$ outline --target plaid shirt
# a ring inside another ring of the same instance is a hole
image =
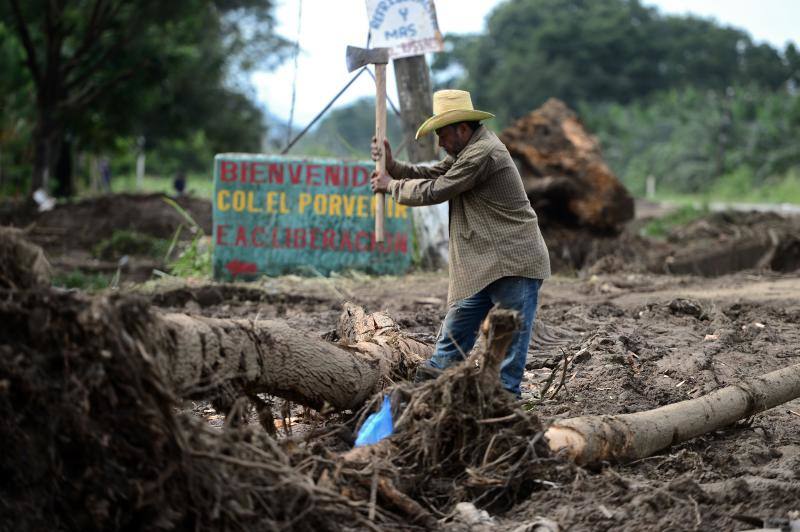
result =
[[[387,169],[393,178],[388,189],[397,203],[412,206],[429,205],[449,201],[449,281],[448,304],[473,295],[497,279],[507,276],[518,276],[546,280],[550,275],[550,262],[547,248],[538,226],[537,216],[526,195],[520,175],[507,149],[494,133],[482,126],[475,131],[466,147],[455,157],[449,156],[432,166],[413,165],[396,161]]]

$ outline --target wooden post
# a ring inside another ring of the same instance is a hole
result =
[[[375,64],[376,90],[376,128],[375,135],[377,140],[378,146],[383,147],[383,143],[386,136],[386,64]],[[375,224],[375,238],[376,242],[380,243],[384,242],[384,227],[385,193],[376,193],[376,199]],[[376,161],[376,169],[379,175],[386,170],[385,154],[383,149],[381,149],[381,155],[378,161]]]
[[[415,133],[420,125],[432,115],[432,93],[429,69],[424,55],[393,59],[403,127],[404,139],[409,161],[413,163],[437,159],[437,148],[435,144],[435,135],[427,135],[418,141],[414,140]]]

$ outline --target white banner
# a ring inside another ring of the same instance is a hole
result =
[[[435,52],[443,50],[443,39],[438,27],[435,9],[433,0],[366,0],[368,14],[370,25],[372,47],[385,47],[390,48],[390,57],[396,58],[420,55],[429,52]]]

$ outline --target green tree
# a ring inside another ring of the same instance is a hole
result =
[[[540,106],[548,97],[558,97],[574,107],[581,102],[630,102],[658,91],[689,86],[719,90],[738,84],[754,84],[775,89],[790,79],[790,72],[785,60],[770,45],[755,45],[747,33],[739,29],[723,27],[712,21],[693,17],[663,16],[654,8],[645,7],[637,0],[510,0],[496,7],[488,19],[486,34],[466,36],[448,36],[448,51],[438,55],[433,67],[441,84],[460,86],[472,92],[476,104],[497,112],[501,125]]]
[[[270,65],[281,59],[285,43],[273,34],[272,0],[185,0],[177,2],[106,0],[1,0],[0,5],[0,25],[12,30],[31,85],[33,155],[32,189],[45,185],[47,176],[54,174],[74,141],[87,146],[111,145],[117,136],[133,134],[167,138],[203,129],[211,140],[259,138],[264,124],[259,110],[235,88],[225,83],[228,76],[240,74],[255,65]],[[242,118],[239,126],[230,126]]]
[[[341,157],[350,158],[369,158],[370,143],[375,131],[375,105],[373,97],[365,97],[345,106],[337,108],[329,112],[310,133],[293,148],[293,152],[308,155]],[[393,149],[397,150],[403,142],[400,121],[390,108],[387,117],[387,135],[392,143]]]

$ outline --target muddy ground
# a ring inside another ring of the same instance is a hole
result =
[[[539,413],[543,421],[589,414],[612,414],[640,411],[700,396],[748,377],[800,363],[800,280],[794,259],[799,253],[790,236],[799,222],[769,215],[732,216],[714,215],[672,232],[666,240],[651,243],[632,233],[622,238],[631,245],[591,244],[578,268],[573,260],[543,286],[523,389],[523,403]],[[514,530],[540,516],[556,521],[563,530],[748,530],[797,518],[800,511],[800,400],[795,400],[731,427],[698,438],[636,463],[578,470],[572,481],[551,485],[486,523],[484,530]],[[419,272],[399,277],[371,277],[353,273],[325,278],[281,277],[248,284],[222,285],[197,280],[163,279],[146,284],[122,283],[122,291],[143,294],[152,304],[166,310],[208,316],[283,319],[303,334],[331,338],[344,302],[353,301],[370,311],[385,310],[407,331],[421,341],[432,342],[446,310],[447,277],[445,272]],[[51,214],[47,225],[40,220],[31,233],[53,258],[55,268],[69,268],[86,258],[86,235],[72,236],[81,217]],[[726,266],[706,269],[699,266],[672,273],[654,273],[686,262],[690,249],[706,257],[717,252]],[[157,217],[152,233],[166,239],[179,221]],[[224,418],[206,404],[195,404],[196,413],[217,427]],[[736,248],[737,239],[749,239],[751,260],[743,262],[745,268],[728,266],[746,248]],[[542,388],[549,379],[564,384],[553,397],[553,384],[542,398]],[[445,519],[440,526],[463,530],[458,523]],[[138,229],[130,214],[120,220]],[[301,417],[293,429],[302,432],[305,423]],[[34,217],[14,225],[24,226],[36,222]],[[786,251],[776,255],[777,238]],[[563,374],[564,356],[573,359]],[[104,224],[97,234],[111,234]]]
[[[523,390],[523,399],[546,420],[589,414],[615,414],[649,409],[706,394],[746,376],[754,376],[800,362],[800,279],[795,275],[748,272],[712,279],[644,274],[609,274],[582,279],[557,276],[544,284]],[[760,520],[789,519],[800,507],[800,399],[739,424],[673,447],[668,451],[633,464],[583,471],[572,484],[545,489],[495,520],[498,530],[510,529],[536,516],[549,517],[568,530],[747,530]],[[385,309],[420,340],[432,340],[445,311],[447,280],[444,274],[424,273],[395,278],[271,279],[253,286],[160,287],[152,297],[155,303],[171,310],[214,316],[281,317],[307,334],[328,335],[335,327],[343,300],[353,301],[373,311]],[[560,382],[563,356],[581,353],[567,371],[564,388],[554,397],[541,400],[539,391],[554,369]],[[209,420],[219,422],[219,416],[208,410]]]

